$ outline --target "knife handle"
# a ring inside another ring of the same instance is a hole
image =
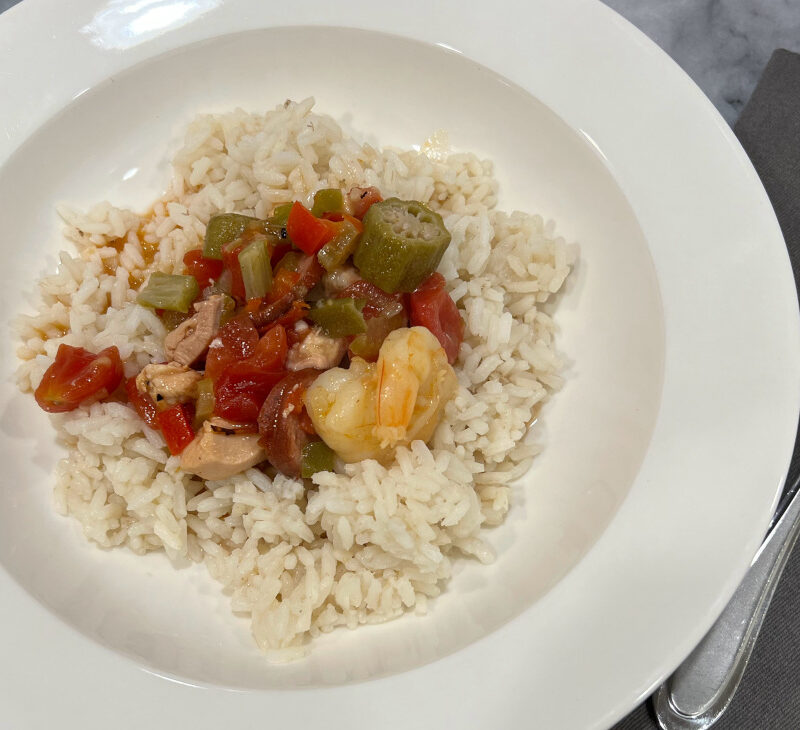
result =
[[[703,730],[713,725],[727,708],[742,678],[778,582],[800,531],[800,499],[797,493],[762,545],[745,577],[715,624],[689,656],[656,692],[653,702],[657,719],[663,730]]]

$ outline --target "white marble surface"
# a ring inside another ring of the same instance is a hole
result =
[[[800,0],[604,0],[607,4],[642,30],[675,59],[709,97],[729,123],[733,124],[752,91],[772,52],[779,47],[800,52]],[[0,0],[0,13],[15,4],[20,0]]]
[[[779,47],[800,52],[800,0],[603,0],[607,4],[642,30],[676,60],[712,101],[729,123],[733,124],[756,84],[773,51]]]

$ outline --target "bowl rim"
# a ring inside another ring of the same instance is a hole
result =
[[[597,0],[540,0],[522,5],[506,0],[488,7],[444,0],[432,15],[424,2],[337,7],[315,0],[278,9],[257,0],[206,0],[195,5],[201,11],[126,48],[104,47],[91,26],[101,13],[124,8],[127,0],[77,0],[68,6],[53,0],[27,0],[0,16],[0,64],[11,71],[0,79],[5,108],[1,116],[0,164],[63,107],[119,70],[193,42],[263,26],[332,25],[391,33],[460,52],[531,92],[597,148],[635,211],[650,246],[662,292],[667,339],[663,400],[649,452],[626,501],[590,553],[546,596],[511,622],[459,652],[413,671],[368,683],[373,699],[349,719],[359,722],[375,720],[393,728],[387,717],[409,693],[424,702],[431,719],[463,720],[464,727],[484,727],[487,720],[473,702],[452,703],[471,687],[500,696],[514,718],[538,716],[546,727],[606,728],[646,696],[688,654],[726,604],[755,554],[778,498],[789,463],[800,404],[800,385],[793,376],[800,364],[800,332],[796,292],[782,235],[759,178],[729,127],[692,81],[642,33]],[[162,702],[166,712],[186,711],[187,697],[149,672],[92,643],[47,612],[0,569],[0,589],[14,630],[0,630],[2,653],[32,668],[35,656],[47,657],[47,676],[37,690],[24,686],[25,670],[6,687],[6,707],[24,722],[23,696],[38,697],[47,687],[63,698],[95,679],[111,687],[98,706],[137,692]],[[267,701],[272,715],[291,717],[300,698],[309,718],[330,718],[331,710],[355,704],[362,684],[331,689],[239,692],[210,688],[192,691],[191,712],[206,723],[235,709],[241,718],[260,717]],[[727,240],[734,240],[753,280],[770,286],[764,296],[745,305],[730,294],[745,283],[744,271],[720,255]],[[756,414],[752,423],[736,420],[737,409],[723,398],[723,385],[758,388],[740,396],[738,412]],[[674,243],[679,232],[695,243],[696,270],[687,268]],[[728,359],[741,332],[759,345],[732,363]],[[736,494],[747,509],[714,512],[726,492]],[[692,569],[676,575],[675,541],[681,540],[681,557],[696,555]],[[748,446],[753,457],[745,463],[725,463],[728,453]],[[516,671],[536,673],[536,691],[515,692],[525,685]],[[83,677],[69,671],[69,656],[83,655]],[[703,448],[684,429],[688,410]],[[706,340],[712,326],[723,328],[713,349]],[[23,637],[40,644],[23,660]],[[590,617],[580,598],[595,596]],[[598,672],[599,662],[613,662],[614,672]],[[474,669],[491,665],[491,677]],[[769,382],[756,383],[754,370]]]

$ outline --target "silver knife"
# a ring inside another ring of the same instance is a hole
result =
[[[656,716],[662,730],[703,730],[713,725],[727,709],[744,673],[776,587],[800,531],[800,477],[792,483],[781,501],[766,536],[745,577],[715,624],[689,656],[655,693],[653,700]]]

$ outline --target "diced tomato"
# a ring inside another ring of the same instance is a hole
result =
[[[238,256],[241,251],[248,243],[240,238],[222,246],[222,259],[225,269],[230,272],[231,278],[231,293],[233,297],[241,302],[246,302],[246,297],[245,288]]]
[[[290,350],[292,346],[303,341],[311,331],[311,327],[307,327],[299,331],[294,327],[286,329],[287,335],[287,345]]]
[[[346,213],[329,211],[323,214],[323,218],[336,222],[340,222],[346,220],[350,222],[359,233],[363,233],[364,227],[362,221],[355,217]]]
[[[279,268],[275,273],[273,280],[273,287],[265,299],[271,303],[279,300],[285,296],[289,295],[300,279],[300,273],[284,268]]]
[[[383,200],[379,190],[375,187],[360,188],[354,187],[349,191],[348,196],[353,214],[357,219],[362,219],[370,207],[374,204]]]
[[[283,368],[288,352],[286,330],[281,324],[276,324],[263,335],[256,346],[253,354],[248,358],[248,362],[267,371],[279,370]]]
[[[324,272],[323,268],[315,255],[302,256],[297,266],[297,272],[300,276],[298,283],[299,290],[296,288],[293,292],[296,298],[304,298],[307,292],[311,290],[320,280]]]
[[[303,299],[306,293],[318,283],[324,272],[315,255],[306,255],[295,252],[289,257],[285,257],[292,260],[283,262],[274,272],[272,289],[265,298],[266,302],[270,304],[288,297],[295,299]]]
[[[282,243],[275,245],[271,252],[270,261],[271,259],[271,265],[274,269],[284,256],[284,255],[292,250],[292,244],[287,242],[288,243]]]
[[[253,314],[261,308],[263,302],[263,298],[255,297],[248,300],[244,306],[240,311],[247,314],[248,316]]]
[[[238,316],[221,327],[218,334],[219,344],[214,340],[209,348],[206,359],[205,374],[215,382],[222,373],[229,365],[252,355],[259,340],[259,334],[249,317]]]
[[[75,410],[80,404],[89,400],[99,400],[111,394],[119,385],[123,377],[123,368],[118,349],[114,346],[109,347],[96,354],[91,353],[83,348],[60,344],[54,362],[46,371],[34,394],[37,402],[43,410],[53,413]]]
[[[337,231],[337,226],[331,221],[317,218],[299,202],[295,202],[290,211],[287,223],[287,233],[294,245],[308,255],[315,255],[324,244],[331,240]]]
[[[280,325],[274,325],[250,348],[250,338],[247,339],[247,350],[250,354],[245,358],[238,357],[242,352],[243,348],[236,350],[225,346],[213,349],[223,350],[227,357],[217,357],[212,373],[215,384],[214,391],[215,398],[214,413],[235,423],[256,423],[258,413],[272,386],[284,376],[284,366],[288,350],[287,336],[284,327]],[[234,339],[234,346],[243,344],[229,334],[226,339]],[[215,369],[223,365],[221,371]],[[208,376],[208,363],[206,372]]]
[[[457,359],[464,332],[464,322],[456,305],[445,289],[445,279],[440,273],[435,272],[409,296],[410,308],[410,321],[412,326],[423,326],[428,328],[437,338],[444,349],[451,364]]]
[[[282,379],[286,373],[282,370],[268,371],[250,360],[233,363],[223,372],[215,385],[215,398],[214,413],[230,421],[238,423],[256,423],[260,409],[274,385]]]
[[[190,404],[180,403],[158,412],[156,416],[157,422],[166,441],[171,455],[178,455],[191,443],[195,436],[192,426],[193,416],[193,409]]]
[[[346,298],[365,299],[366,303],[362,312],[366,319],[379,316],[391,317],[403,311],[403,294],[399,292],[394,294],[389,294],[373,284],[362,279],[355,282],[338,294],[337,298]]]
[[[203,257],[201,249],[196,249],[187,252],[183,258],[183,262],[186,268],[186,272],[195,278],[201,291],[210,285],[212,281],[217,281],[222,273],[224,265],[223,261]]]
[[[127,379],[125,385],[126,392],[130,403],[145,423],[152,428],[158,428],[157,418],[156,420],[157,411],[155,402],[148,393],[141,393],[138,389],[136,383],[136,376]]]
[[[286,328],[290,327],[300,320],[304,318],[311,307],[305,302],[300,299],[293,301],[291,308],[287,312],[277,319],[276,318],[275,323],[281,325]]]

